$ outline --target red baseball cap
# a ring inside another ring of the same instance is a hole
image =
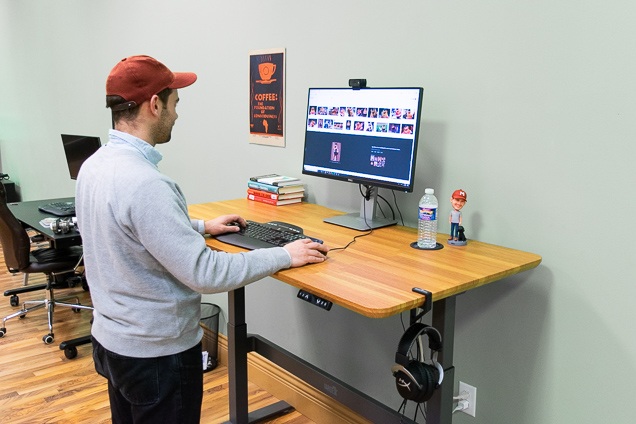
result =
[[[466,192],[460,189],[453,191],[452,198],[455,199],[462,199],[466,201],[467,199],[467,197]]]
[[[111,70],[106,83],[106,95],[120,95],[126,102],[112,107],[112,110],[125,110],[140,105],[156,94],[167,88],[176,89],[187,87],[196,81],[197,74],[189,72],[172,72],[162,63],[151,57],[143,55],[125,57]]]

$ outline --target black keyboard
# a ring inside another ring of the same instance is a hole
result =
[[[248,226],[239,232],[228,233],[216,236],[217,240],[230,244],[252,250],[260,248],[268,248],[285,245],[296,240],[307,238],[322,244],[322,240],[305,235],[302,228],[291,224],[275,221],[265,223],[261,223],[247,220]]]
[[[53,203],[44,204],[39,206],[38,209],[43,212],[62,217],[75,215],[75,202],[51,202]]]

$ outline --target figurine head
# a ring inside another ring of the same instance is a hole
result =
[[[458,211],[462,209],[465,204],[467,200],[467,196],[465,191],[460,189],[454,191],[451,197],[450,201],[453,208]]]

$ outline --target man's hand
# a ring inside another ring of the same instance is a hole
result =
[[[219,235],[224,233],[233,232],[237,232],[246,227],[247,223],[243,218],[235,214],[225,215],[218,217],[214,219],[205,221],[204,225],[206,234],[215,235]],[[229,225],[231,224],[239,224],[237,225]]]
[[[298,267],[312,263],[319,263],[325,261],[327,257],[328,247],[322,244],[315,242],[310,239],[300,239],[286,245],[284,247],[290,254],[292,259],[292,263],[291,267]]]

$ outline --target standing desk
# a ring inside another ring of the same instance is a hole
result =
[[[397,225],[374,230],[370,236],[362,237],[345,250],[330,252],[324,263],[279,271],[272,277],[370,318],[384,318],[410,310],[412,320],[418,308],[428,309],[432,301],[432,325],[441,332],[443,345],[437,359],[445,368],[444,382],[428,402],[427,422],[449,424],[451,420],[454,379],[453,354],[456,295],[535,267],[542,261],[539,255],[471,240],[464,247],[446,246],[446,234],[437,237],[445,246],[442,250],[428,251],[413,249],[409,244],[417,239],[416,229]],[[247,389],[247,352],[256,352],[300,378],[372,422],[393,423],[414,423],[404,416],[258,336],[248,336],[245,318],[245,291],[242,287],[229,293],[228,336],[228,364],[230,399],[230,423],[241,424],[261,420],[289,406],[283,402],[258,411],[249,412]],[[302,203],[278,207],[242,199],[189,205],[191,218],[207,219],[226,214],[238,214],[247,219],[261,222],[282,221],[301,226],[307,234],[322,239],[331,248],[344,246],[361,232],[322,222],[324,218],[344,213],[314,204]],[[219,251],[240,252],[245,250],[210,238],[207,246]],[[413,286],[430,292],[430,300],[412,291]],[[401,334],[396,334],[396,346]]]

